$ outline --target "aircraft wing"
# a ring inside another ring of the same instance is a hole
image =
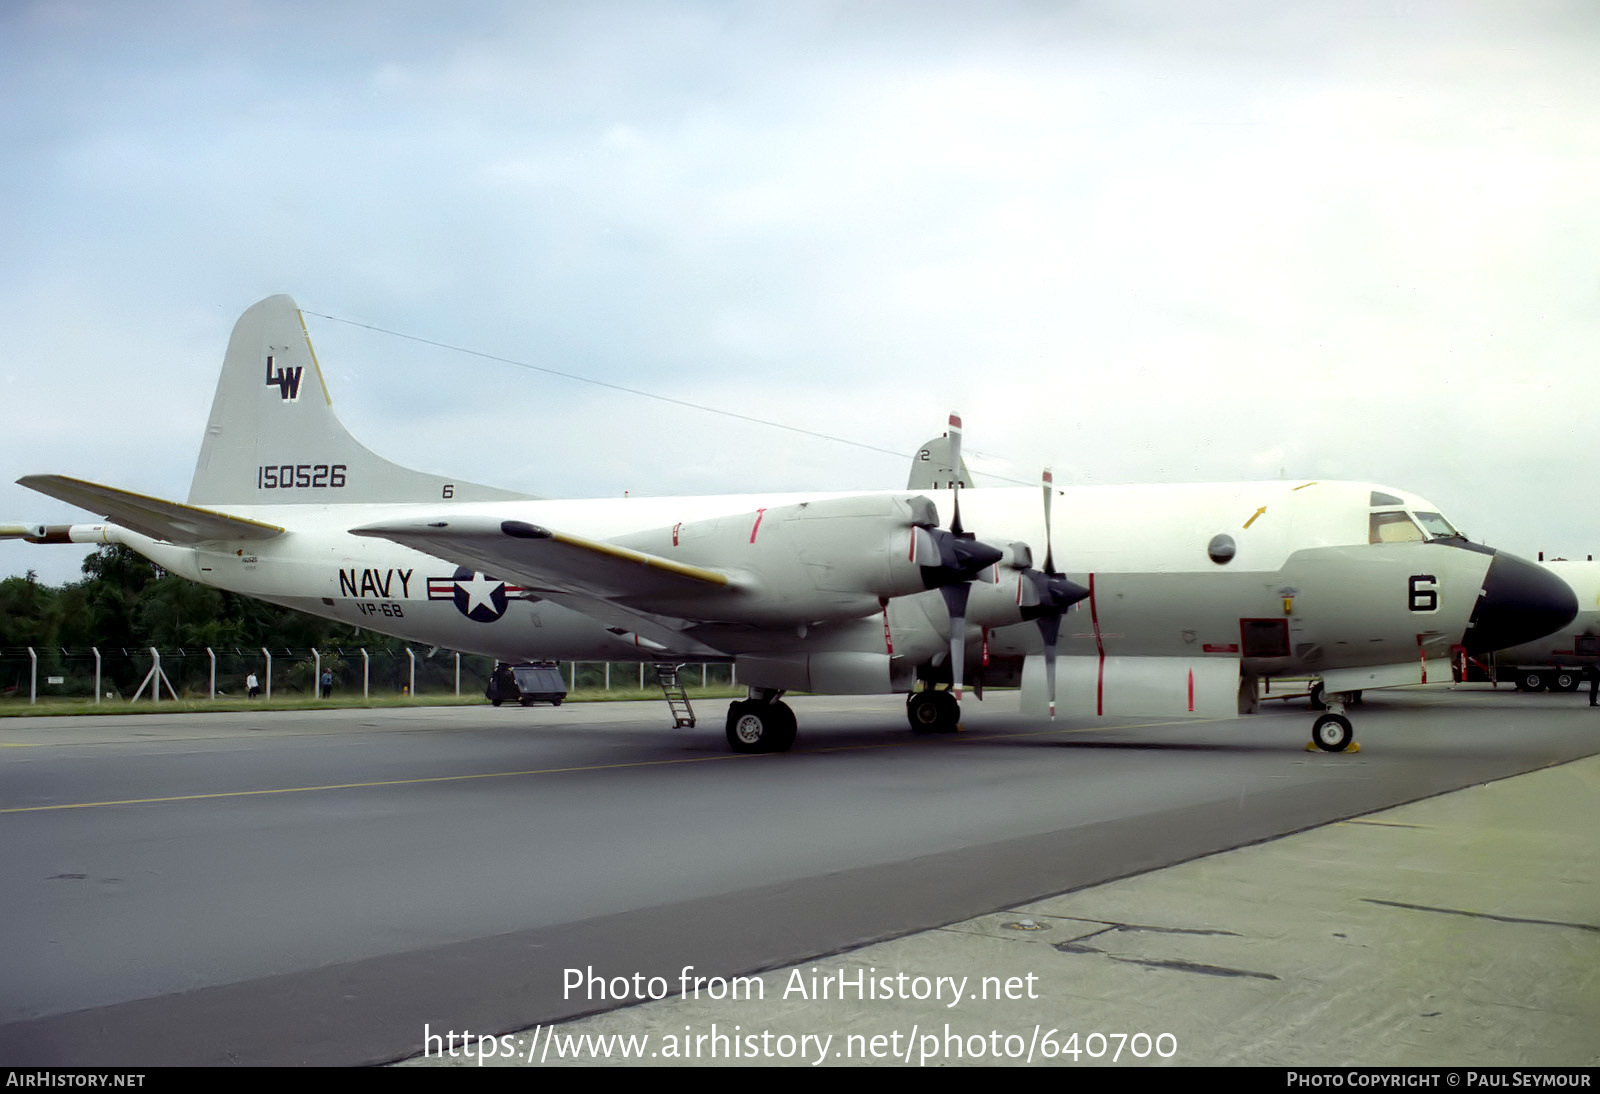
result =
[[[202,508],[143,495],[87,481],[59,475],[32,475],[16,480],[19,484],[47,495],[73,504],[128,529],[156,539],[181,544],[192,544],[216,540],[263,540],[281,535],[285,528]]]
[[[381,538],[500,577],[513,578],[532,592],[572,594],[624,605],[699,596],[731,589],[733,578],[722,571],[681,563],[653,554],[561,532],[523,522],[490,517],[445,515],[433,521],[425,518],[365,525],[349,529],[353,535]]]

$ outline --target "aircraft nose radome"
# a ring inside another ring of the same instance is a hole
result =
[[[1578,608],[1576,596],[1565,580],[1542,567],[1513,555],[1496,552],[1485,576],[1483,589],[1465,633],[1463,644],[1469,653],[1482,653],[1511,647],[1543,637],[1563,627],[1576,616]]]

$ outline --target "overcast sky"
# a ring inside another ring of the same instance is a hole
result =
[[[10,483],[23,473],[62,472],[182,500],[232,322],[261,296],[287,291],[304,309],[812,429],[907,454],[893,457],[630,396],[307,316],[340,415],[370,448],[413,466],[550,496],[903,487],[910,454],[959,409],[975,467],[1030,481],[1047,462],[1069,483],[1348,477],[1388,483],[1428,496],[1470,536],[1522,553],[1600,554],[1595,424],[1600,394],[1600,9],[1588,0],[1493,2],[695,3],[12,3],[0,4],[0,322],[10,332],[0,370],[0,521],[89,519]],[[81,551],[4,543],[0,575],[33,567],[52,584],[76,577]]]

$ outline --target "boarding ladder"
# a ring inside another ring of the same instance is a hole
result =
[[[674,720],[675,728],[693,728],[695,724],[695,716],[685,690],[678,678],[678,666],[674,664],[661,664],[656,666],[657,678]]]

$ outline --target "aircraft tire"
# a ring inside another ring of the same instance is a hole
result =
[[[948,733],[957,731],[960,717],[960,705],[949,691],[930,689],[913,693],[908,697],[907,708],[908,721],[914,733],[921,734]]]
[[[742,753],[788,752],[797,736],[797,723],[791,708],[781,702],[764,703],[759,701],[745,700],[731,703],[727,718],[725,735],[731,750]]]
[[[1324,685],[1320,680],[1311,686],[1309,696],[1309,704],[1313,710],[1322,711],[1328,709],[1323,699],[1324,691]]]
[[[503,701],[499,697],[491,700],[492,705],[497,708],[501,706]]]
[[[1329,713],[1321,716],[1315,721],[1312,731],[1312,741],[1319,749],[1329,752],[1344,752],[1353,740],[1353,728],[1349,720],[1338,714]]]

